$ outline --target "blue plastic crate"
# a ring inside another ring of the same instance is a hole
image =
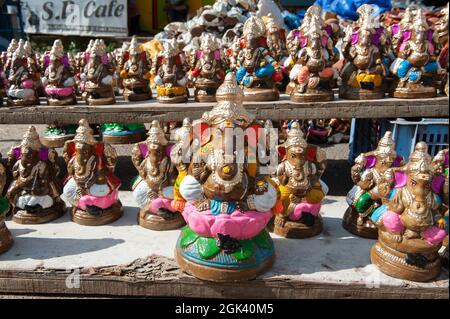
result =
[[[397,153],[407,159],[414,150],[416,144],[421,141],[428,143],[428,151],[430,155],[435,156],[441,149],[448,148],[449,140],[449,120],[446,118],[426,118],[416,121],[412,121],[401,118],[397,118],[396,120],[384,122],[382,126],[382,132],[389,130],[393,132],[393,137],[396,144]]]

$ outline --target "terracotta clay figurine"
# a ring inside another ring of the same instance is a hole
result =
[[[446,70],[446,74],[442,82],[441,88],[441,92],[442,92],[449,96],[449,3],[446,4],[448,5],[441,10],[442,16],[434,26],[434,33],[435,41],[438,45],[439,55],[437,60],[441,68]]]
[[[37,92],[38,96],[44,97],[46,96],[44,90],[43,84],[41,80],[41,74],[43,71],[39,62],[38,55],[32,48],[30,41],[24,41],[24,48],[26,53],[27,59],[27,64],[28,70],[32,77],[33,82],[35,91]],[[23,41],[22,39],[18,42]]]
[[[201,47],[194,51],[191,57],[192,75],[194,79],[195,90],[194,95],[197,102],[216,102],[215,94],[218,88],[223,81],[225,76],[223,54],[220,48],[220,44],[214,36],[210,34],[202,35],[201,42]]]
[[[243,38],[239,40],[241,49],[238,56],[238,62],[236,74],[238,82],[243,88],[245,97],[245,101],[273,101],[279,99],[279,92],[275,84],[283,79],[282,71],[280,66],[274,59],[267,48],[265,39],[266,29],[264,22],[256,16],[252,16],[244,23]]]
[[[397,155],[394,142],[392,138],[392,132],[387,131],[383,137],[379,142],[377,148],[371,152],[361,154],[355,159],[355,163],[351,170],[351,176],[352,180],[355,185],[349,192],[346,199],[349,206],[344,215],[342,224],[344,228],[355,235],[367,238],[376,239],[378,235],[378,231],[371,218],[375,210],[387,201],[387,197],[380,191],[380,187],[388,186],[390,185],[380,185],[383,174],[390,168],[403,166],[403,161],[402,157]]]
[[[109,60],[103,40],[97,38],[94,43],[89,55],[89,59],[85,67],[84,73],[81,78],[84,83],[85,100],[88,105],[100,105],[115,104],[115,97],[113,87],[113,82],[114,66]]]
[[[17,48],[12,56],[8,76],[9,87],[7,91],[7,104],[10,106],[20,106],[39,105],[39,99],[34,87],[34,80],[35,76],[28,67],[28,58],[24,46],[24,42],[20,41]]]
[[[157,120],[152,122],[146,141],[135,145],[132,152],[132,161],[139,173],[139,178],[133,183],[133,194],[141,209],[139,213],[139,224],[146,228],[154,230],[166,230],[177,229],[186,224],[181,214],[172,208],[171,203],[173,199],[175,178],[177,177],[177,172],[174,166],[171,162],[169,150],[171,146],[166,139],[165,135]]]
[[[63,157],[67,164],[68,174],[64,188],[64,194],[66,198],[72,205],[71,216],[73,221],[81,225],[94,226],[107,224],[113,222],[122,216],[123,210],[122,205],[118,197],[118,192],[121,182],[114,174],[114,170],[117,160],[117,154],[114,148],[108,144],[99,142],[94,138],[92,130],[86,120],[82,119],[79,123],[75,138],[65,143],[63,151]]]
[[[435,97],[437,93],[435,85],[436,78],[439,74],[444,72],[436,61],[436,44],[433,39],[433,31],[428,25],[422,10],[416,8],[408,7],[400,23],[391,26],[392,42],[392,50],[397,57],[391,65],[390,70],[396,77],[393,96],[399,98],[426,98]]]
[[[138,101],[147,100],[152,98],[152,93],[149,85],[151,62],[146,52],[141,49],[135,37],[133,37],[130,43],[129,50],[129,57],[120,72],[120,76],[123,80],[124,89],[123,94],[125,101]]]
[[[54,106],[60,106],[76,104],[75,87],[75,82],[74,75],[67,56],[64,51],[63,43],[58,38],[54,43],[49,55],[49,64],[45,71],[45,76],[43,79],[48,104]]]
[[[292,61],[295,63],[289,74],[291,81],[287,90],[290,94],[290,99],[295,102],[330,101],[334,99],[334,94],[332,90],[336,82],[337,74],[332,65],[336,59],[336,54],[332,34],[332,27],[324,23],[321,16],[322,12],[321,7],[317,6],[308,8],[307,15],[299,29],[291,31],[288,37],[288,45]]]
[[[294,122],[288,132],[286,141],[280,148],[281,153],[286,153],[277,169],[277,174],[283,207],[283,211],[275,217],[274,224],[274,233],[281,236],[291,238],[305,238],[314,236],[320,234],[323,228],[322,218],[320,216],[321,203],[323,199],[328,191],[328,187],[320,179],[326,167],[326,155],[324,151],[317,147],[306,143],[298,122]]]
[[[266,39],[267,47],[269,51],[271,56],[277,61],[281,68],[283,77],[281,81],[277,83],[277,88],[282,92],[284,92],[289,82],[289,73],[288,69],[285,64],[287,59],[289,55],[286,46],[286,38],[285,29],[283,28],[276,22],[271,13],[268,14],[268,15],[262,18],[265,24],[266,28]]]
[[[12,236],[5,223],[5,217],[9,210],[9,204],[7,199],[2,196],[3,191],[6,184],[6,168],[1,161],[2,157],[0,153],[0,255],[10,249],[13,243]]]
[[[383,272],[393,277],[413,281],[428,281],[438,277],[441,271],[441,260],[439,256],[439,251],[446,236],[446,223],[442,213],[442,199],[432,191],[433,178],[435,174],[431,156],[427,153],[428,147],[426,143],[419,142],[410,156],[407,164],[401,168],[387,170],[383,177],[387,183],[394,183],[394,189],[390,191],[387,203],[379,207],[374,214],[377,218],[372,217],[378,226],[379,232],[378,240],[371,250],[371,261]]]
[[[273,210],[278,200],[277,184],[270,179],[259,174],[258,162],[249,160],[246,155],[257,142],[249,137],[246,144],[236,136],[236,143],[233,143],[233,129],[251,130],[259,127],[264,132],[263,126],[255,126],[253,115],[247,112],[243,106],[244,93],[238,85],[234,73],[230,72],[226,76],[225,80],[216,93],[217,103],[210,112],[206,112],[202,118],[204,129],[198,138],[193,157],[187,174],[180,183],[179,192],[186,202],[182,213],[188,225],[183,229],[176,247],[176,259],[182,270],[203,280],[218,281],[238,281],[252,279],[270,268],[275,259],[273,243],[265,228],[273,215]]]
[[[379,99],[384,98],[387,88],[384,80],[388,73],[388,68],[384,60],[387,55],[389,46],[388,39],[385,29],[380,23],[380,16],[377,12],[378,8],[376,5],[364,4],[356,10],[359,15],[359,19],[354,26],[348,26],[345,32],[341,49],[345,60],[341,73],[342,84],[339,88],[339,96],[346,99]]]
[[[66,206],[60,197],[62,190],[62,185],[58,178],[60,169],[57,163],[57,154],[55,150],[46,148],[41,143],[35,127],[30,126],[24,136],[20,145],[12,147],[8,155],[8,163],[12,170],[12,174],[14,180],[10,186],[6,195],[12,208],[13,221],[22,224],[37,224],[46,223],[58,218],[64,214]]]
[[[175,41],[165,41],[163,44],[164,49],[158,53],[155,63],[152,64],[152,72],[154,76],[154,80],[157,90],[157,100],[161,103],[183,103],[187,102],[189,94],[186,86],[187,80],[187,75],[186,77],[187,70],[182,53],[179,50]]]

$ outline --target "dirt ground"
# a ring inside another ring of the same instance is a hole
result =
[[[327,152],[328,164],[327,169],[324,174],[323,179],[328,185],[330,189],[329,195],[344,196],[352,186],[350,175],[350,165],[347,159],[349,151],[348,144],[330,144],[328,145],[319,145]],[[131,181],[137,174],[130,157],[132,145],[115,145],[119,158],[116,169],[117,175],[122,179],[122,190],[130,190]],[[5,157],[11,146],[20,144],[22,137],[28,126],[29,125],[8,125],[0,124],[0,153]],[[34,125],[40,135],[42,135],[46,125]],[[60,163],[65,175],[64,161],[60,157]],[[58,153],[61,154],[62,149],[57,149]]]

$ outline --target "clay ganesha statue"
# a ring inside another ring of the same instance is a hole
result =
[[[92,130],[86,120],[81,119],[74,139],[66,142],[63,151],[63,157],[67,164],[68,174],[64,188],[64,194],[67,200],[72,203],[72,209],[71,214],[72,220],[78,224],[92,226],[108,224],[120,218],[123,212],[122,204],[118,198],[118,190],[121,184],[120,180],[114,175],[114,170],[117,159],[117,154],[114,148],[108,144],[97,142],[94,137]]]
[[[436,61],[436,44],[433,39],[433,32],[429,27],[424,15],[421,9],[408,8],[405,13],[400,24],[395,24],[391,26],[392,41],[392,49],[397,57],[391,65],[390,70],[397,77],[396,86],[392,96],[400,98],[424,98],[435,97],[437,93],[436,88],[436,77],[440,74],[445,72]]]
[[[165,48],[160,52],[159,52],[155,62],[152,66],[152,73],[154,76],[154,83],[156,84],[157,92],[157,98],[160,103],[182,103],[187,102],[189,93],[186,86],[187,80],[187,68],[185,64],[184,57],[179,51],[175,41],[164,42],[163,47]]]
[[[39,137],[34,127],[30,126],[24,136],[20,146],[12,147],[8,155],[8,162],[12,170],[14,180],[10,186],[7,193],[7,197],[12,207],[13,219],[15,222],[23,224],[35,224],[46,223],[62,216],[65,212],[65,203],[59,198],[62,191],[62,186],[58,178],[59,168],[56,162],[57,158],[57,153],[52,149],[48,149],[41,144]]]
[[[328,187],[320,179],[326,167],[326,156],[324,151],[315,146],[307,144],[304,138],[298,122],[294,122],[291,127],[287,135],[287,140],[279,149],[285,148],[285,157],[279,165],[277,169],[277,174],[283,207],[283,211],[275,217],[274,226],[274,232],[281,236],[291,238],[304,238],[314,236],[322,232],[323,227],[320,215],[321,202],[328,191]]]
[[[133,189],[133,194],[141,210],[139,213],[139,224],[144,227],[155,230],[163,230],[176,229],[184,225],[185,222],[181,214],[172,208],[171,203],[174,197],[174,184],[177,176],[175,166],[171,163],[170,154],[167,153],[171,146],[166,139],[164,132],[160,126],[158,121],[153,121],[146,141],[135,145],[132,154],[132,161],[139,173],[139,178],[134,182]]]
[[[394,167],[399,167],[403,165],[403,161],[402,157],[397,155],[394,142],[392,138],[392,132],[387,131],[383,137],[379,142],[377,148],[371,152],[361,154],[355,159],[355,163],[351,170],[351,177],[355,185],[349,192],[346,199],[349,206],[344,215],[343,220],[343,227],[353,234],[367,238],[376,239],[378,236],[378,231],[371,218],[377,208],[386,203],[387,199],[385,195],[386,191],[382,191],[383,187],[392,187],[382,183],[382,175],[388,170]]]
[[[342,44],[342,52],[345,59],[344,65],[341,71],[342,84],[339,94],[342,98],[353,99],[377,99],[384,98],[387,89],[384,83],[384,79],[388,73],[388,69],[383,60],[387,54],[389,42],[384,27],[379,24],[380,16],[375,14],[377,8],[375,5],[365,4],[358,8],[359,19],[354,27],[348,25]]]
[[[331,25],[326,25],[321,18],[321,8],[317,6],[312,6],[308,10],[301,26],[296,30],[290,32],[287,39],[287,43],[290,53],[290,58],[294,64],[289,74],[291,81],[287,90],[291,96],[291,100],[297,102],[322,101],[328,101],[334,99],[333,89],[337,75],[332,66],[338,54],[335,48],[333,39],[333,32],[338,32],[339,28]]]
[[[442,213],[442,199],[432,191],[433,178],[435,174],[431,157],[427,152],[428,147],[426,143],[420,141],[416,146],[415,151],[410,155],[409,162],[402,168],[388,170],[382,178],[395,184],[394,189],[390,194],[387,203],[378,209],[382,212],[376,221],[379,231],[379,237],[377,242],[371,249],[371,262],[379,267],[382,272],[397,278],[415,281],[428,281],[439,276],[441,269],[441,261],[439,257],[439,251],[446,236],[446,223]]]
[[[45,71],[45,77],[42,79],[45,87],[45,91],[49,105],[54,105],[59,106],[76,104],[76,90],[75,86],[76,84],[72,68],[71,67],[67,55],[65,55],[63,46],[61,40],[55,40],[55,41],[49,55],[49,64]]]
[[[194,94],[196,101],[203,102],[216,102],[215,95],[217,89],[223,81],[225,74],[224,67],[223,54],[220,48],[220,44],[216,38],[209,34],[207,34],[202,37],[200,49],[194,50],[191,59],[192,69],[192,73],[195,83],[195,90]]]
[[[0,153],[0,254],[5,252],[9,250],[13,243],[12,236],[5,223],[5,216],[9,210],[9,204],[7,200],[2,195],[6,182],[6,168],[1,161],[2,157]]]
[[[115,71],[115,67],[108,57],[103,39],[96,39],[89,53],[88,60],[84,72],[80,77],[83,82],[86,103],[89,105],[100,105],[115,104],[115,97],[113,87],[113,76]]]
[[[181,180],[179,191],[183,199],[186,200],[182,214],[188,225],[183,229],[176,248],[176,260],[183,270],[201,279],[215,281],[235,281],[252,279],[269,268],[274,260],[274,250],[272,241],[265,228],[273,215],[273,210],[278,200],[277,186],[273,181],[260,175],[257,162],[250,162],[245,156],[257,142],[248,141],[241,148],[233,142],[233,130],[240,129],[244,130],[254,128],[253,117],[242,106],[244,95],[237,83],[234,73],[228,73],[223,84],[218,89],[216,95],[218,103],[211,111],[204,114],[202,120],[209,127],[202,135],[199,149],[193,149],[194,155],[186,176]]]
[[[236,73],[237,81],[242,85],[246,101],[271,101],[279,99],[279,93],[275,83],[283,79],[282,71],[280,66],[271,55],[265,44],[265,38],[266,28],[264,22],[258,17],[253,16],[246,21],[244,26],[243,37],[240,41],[241,50],[238,55],[238,63]]]
[[[122,81],[124,88],[123,94],[125,101],[138,101],[147,100],[152,98],[152,93],[149,85],[151,62],[147,55],[147,53],[141,49],[135,37],[133,37],[130,43],[128,60],[124,63],[123,67],[120,71],[120,76],[123,80]]]
[[[34,80],[36,76],[29,68],[28,61],[28,57],[24,47],[24,42],[20,41],[10,61],[10,66],[8,66],[9,73],[7,75],[8,77],[9,87],[7,91],[7,104],[13,106],[17,106],[38,105],[39,103],[38,95],[34,86],[35,85]]]

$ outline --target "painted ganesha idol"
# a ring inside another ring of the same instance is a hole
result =
[[[10,249],[13,243],[12,236],[5,223],[5,217],[9,210],[9,204],[6,198],[2,197],[3,190],[6,184],[6,167],[2,163],[2,157],[0,152],[0,255]]]
[[[176,229],[186,225],[181,213],[172,208],[171,202],[174,198],[174,184],[177,176],[175,167],[171,162],[170,155],[170,151],[173,145],[170,146],[160,125],[156,120],[152,122],[146,141],[135,145],[132,152],[132,160],[134,165],[139,172],[139,176],[133,185],[133,194],[141,209],[139,213],[139,224],[146,228],[154,230],[167,230]]]
[[[13,219],[15,222],[23,224],[39,224],[48,222],[58,218],[65,213],[65,204],[60,198],[62,191],[62,185],[58,179],[58,175],[60,170],[57,164],[57,154],[55,150],[44,147],[41,143],[35,127],[30,126],[24,136],[20,145],[12,147],[8,155],[8,162],[10,167],[12,167],[13,181],[8,190],[7,197],[12,207]]]
[[[413,8],[407,8],[400,24],[395,24],[391,26],[392,41],[392,50],[397,57],[391,65],[390,70],[397,78],[397,83],[392,96],[399,98],[424,98],[435,97],[437,93],[436,86],[436,80],[439,75],[446,72],[439,65],[436,60],[436,44],[433,38],[433,31],[429,26],[421,9]]]
[[[176,248],[176,259],[182,270],[201,279],[213,281],[238,281],[251,279],[270,268],[275,259],[273,243],[265,228],[273,215],[274,208],[279,201],[279,196],[276,183],[269,179],[259,175],[258,165],[240,157],[238,151],[229,152],[227,148],[233,145],[233,150],[238,149],[233,141],[225,132],[230,129],[254,127],[253,116],[247,112],[243,106],[244,93],[238,85],[234,73],[228,73],[223,84],[219,88],[216,94],[218,103],[211,111],[204,114],[202,120],[213,131],[209,137],[202,140],[200,148],[195,151],[187,175],[180,181],[179,192],[186,202],[182,213],[188,225],[183,229]],[[253,144],[249,141],[242,151],[247,154]]]
[[[294,122],[288,132],[286,142],[279,147],[279,151],[285,153],[281,162],[277,168],[277,175],[283,208],[282,212],[276,215],[274,222],[274,233],[281,236],[289,238],[305,238],[314,236],[320,234],[323,228],[322,220],[320,216],[321,203],[328,191],[327,185],[320,179],[326,167],[326,155],[324,151],[317,147],[306,142],[298,122]]]
[[[118,197],[119,188],[121,184],[120,180],[114,174],[114,170],[117,159],[117,155],[115,149],[108,144],[97,142],[93,135],[93,132],[86,120],[81,119],[74,139],[66,142],[63,151],[63,157],[67,164],[68,176],[65,183],[64,190],[64,194],[66,198],[72,205],[71,217],[73,221],[81,225],[94,226],[107,224],[113,222],[122,216],[123,210],[122,205]]]
[[[439,256],[439,251],[446,236],[446,222],[443,216],[443,200],[435,191],[437,186],[435,170],[431,156],[427,153],[428,147],[426,143],[420,141],[416,146],[414,152],[410,155],[409,162],[401,168],[388,170],[382,178],[395,185],[389,196],[387,203],[379,207],[372,216],[372,220],[376,223],[379,229],[379,237],[377,242],[371,249],[371,262],[379,267],[382,272],[397,278],[415,281],[428,281],[439,276],[441,269],[441,260]]]
[[[346,200],[349,206],[344,215],[342,223],[343,227],[351,233],[365,238],[376,239],[378,236],[378,231],[375,224],[372,222],[371,217],[375,210],[387,201],[387,194],[393,185],[384,183],[382,178],[385,172],[390,169],[395,167],[399,167],[403,165],[403,158],[396,153],[395,144],[392,138],[392,132],[387,131],[379,142],[377,148],[373,151],[361,154],[355,159],[355,163],[351,170],[351,177],[355,186],[348,192]]]
[[[341,76],[343,83],[339,93],[340,97],[350,99],[379,99],[385,97],[386,88],[383,81],[388,73],[388,68],[385,59],[388,50],[388,38],[384,27],[380,25],[380,17],[378,13],[378,6],[366,4],[358,8],[359,19],[354,27],[348,26],[342,45],[342,52],[345,59],[345,63],[341,71]]]

